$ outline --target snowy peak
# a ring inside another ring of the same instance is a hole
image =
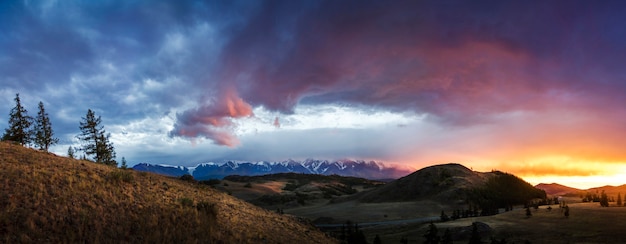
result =
[[[257,161],[259,162],[231,161],[227,161],[223,163],[216,163],[212,162],[199,164],[194,167],[173,166],[160,164],[156,165],[144,163],[133,166],[135,170],[151,172],[177,177],[187,174],[192,174],[197,180],[220,179],[229,175],[259,175],[279,173],[288,173],[292,172],[297,173],[330,175],[334,174],[338,175],[358,177],[370,179],[396,179],[412,173],[415,170],[403,165],[388,164],[372,161],[367,162],[360,160],[355,161],[351,160],[343,160],[331,161],[325,160],[307,159],[302,161],[289,160],[278,162]]]

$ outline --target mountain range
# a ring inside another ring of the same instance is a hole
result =
[[[548,184],[544,183],[540,183],[534,187],[544,190],[548,195],[561,196],[568,196],[566,195],[575,196],[579,196],[587,192],[595,193],[604,192],[610,195],[616,195],[621,192],[622,194],[626,193],[626,184],[618,186],[614,186],[606,185],[608,186],[597,187],[586,189],[582,189],[574,188],[562,185],[555,183]]]
[[[271,162],[263,161],[257,162],[235,161],[228,161],[221,163],[214,163],[214,162],[199,164],[193,167],[176,166],[160,164],[153,164],[143,163],[133,166],[133,170],[157,173],[159,174],[177,177],[187,174],[191,175],[198,180],[221,179],[229,175],[246,175],[250,176],[280,173],[300,173],[307,174],[336,175],[356,177],[381,180],[382,179],[396,179],[412,173],[416,170],[405,165],[387,164],[373,161],[353,160],[340,160],[334,161],[324,160],[309,159],[302,161],[289,160],[278,162]]]

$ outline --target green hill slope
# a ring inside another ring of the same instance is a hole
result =
[[[84,243],[104,242],[109,243],[328,243],[336,242],[309,225],[302,223],[296,218],[267,211],[205,186],[152,174],[118,169],[85,161],[69,159],[6,143],[0,143],[0,242],[11,243],[21,242]]]

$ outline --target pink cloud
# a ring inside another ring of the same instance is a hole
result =
[[[231,89],[226,89],[218,99],[212,103],[201,106],[197,108],[188,110],[180,114],[177,114],[177,121],[170,135],[180,136],[189,138],[204,137],[212,140],[215,144],[233,147],[238,145],[239,141],[233,133],[234,126],[233,119],[251,116],[253,116],[252,107],[241,98]]]

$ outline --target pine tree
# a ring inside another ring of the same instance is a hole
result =
[[[609,202],[608,197],[604,190],[603,190],[601,194],[600,201],[600,205],[603,207],[607,207],[609,206]]]
[[[73,147],[71,146],[69,146],[68,149],[68,157],[73,159],[76,158],[75,155],[75,151]]]
[[[121,165],[120,168],[123,169],[127,169],[128,165],[127,167],[127,161],[126,163],[125,157],[122,157]]]
[[[18,93],[15,98],[16,106],[12,109],[10,113],[9,124],[9,128],[6,129],[4,134],[2,138],[3,141],[12,141],[18,143],[22,145],[26,145],[30,143],[32,139],[32,132],[30,128],[32,124],[32,117],[27,115],[27,111],[21,104],[20,98]]]
[[[424,243],[427,244],[435,244],[439,243],[440,238],[438,235],[438,230],[436,226],[431,222],[428,227],[428,229],[427,231],[423,236],[425,239]]]
[[[117,163],[114,159],[116,155],[112,143],[109,141],[110,135],[106,133],[103,126],[100,125],[102,121],[100,116],[96,117],[94,112],[90,109],[89,109],[86,116],[80,123],[81,134],[77,136],[83,143],[82,151],[89,156],[93,155],[93,159],[98,163],[102,163],[108,165],[117,165]]]
[[[35,119],[34,138],[34,144],[41,150],[48,152],[50,146],[59,142],[58,138],[54,138],[54,133],[52,129],[51,123],[47,113],[45,111],[44,105],[40,100],[39,105],[39,111]]]

